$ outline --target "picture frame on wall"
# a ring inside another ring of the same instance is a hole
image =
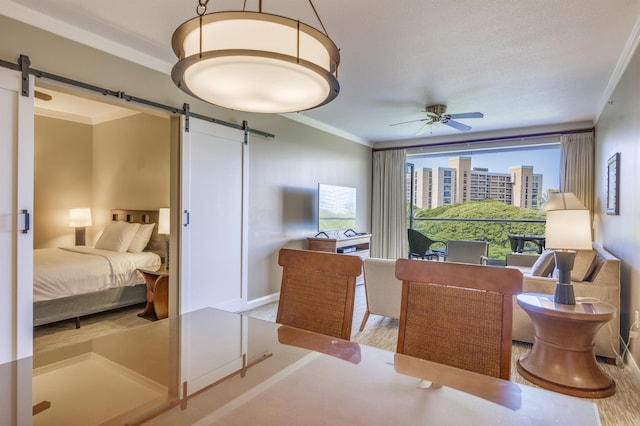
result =
[[[608,160],[607,175],[607,192],[606,213],[609,215],[619,215],[619,179],[620,157],[620,152],[613,154]]]

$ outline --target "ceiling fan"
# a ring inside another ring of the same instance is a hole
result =
[[[427,130],[428,126],[439,122],[461,131],[468,131],[472,128],[453,119],[480,118],[484,118],[483,114],[479,112],[475,112],[452,114],[446,114],[447,105],[437,104],[435,105],[426,106],[425,112],[427,116],[422,119],[391,124],[391,126],[416,122],[420,122],[425,121],[425,124],[416,132],[416,136],[423,134]]]

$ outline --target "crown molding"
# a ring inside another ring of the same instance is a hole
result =
[[[628,66],[640,42],[640,16],[636,21],[636,22],[629,38],[616,65],[607,85],[603,95],[597,106],[594,121],[596,124],[606,106],[609,102],[616,88]]]

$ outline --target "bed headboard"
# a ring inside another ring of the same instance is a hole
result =
[[[154,228],[151,238],[144,251],[151,251],[155,252],[163,257],[165,256],[165,236],[158,234],[157,229],[158,231],[159,210],[138,210],[116,209],[111,209],[111,221],[123,221],[131,223],[153,223],[157,224]]]

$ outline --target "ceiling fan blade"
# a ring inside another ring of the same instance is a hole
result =
[[[442,120],[442,123],[449,126],[461,131],[468,131],[472,128],[471,127],[461,123],[453,120],[448,119],[446,120]]]
[[[427,122],[416,132],[416,134],[414,135],[418,136],[426,132],[427,129],[429,125],[433,124],[433,121],[431,120]]]
[[[390,124],[389,126],[393,126],[405,124],[417,122],[428,120],[430,120],[430,118],[424,118],[422,119],[414,120],[402,122]]]
[[[482,113],[478,112],[470,112],[468,113],[448,114],[449,118],[455,119],[476,118],[483,118],[484,116]]]

